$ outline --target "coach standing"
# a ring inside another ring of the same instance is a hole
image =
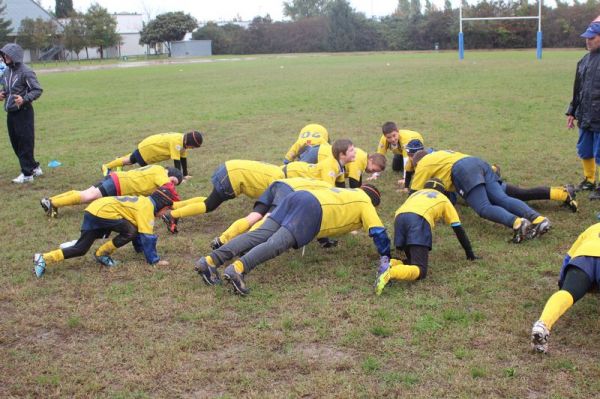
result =
[[[579,136],[577,146],[578,155],[582,160],[585,179],[579,185],[579,190],[593,190],[590,199],[600,199],[600,187],[596,187],[596,165],[600,163],[600,16],[589,25],[587,29],[581,36],[586,39],[586,47],[589,52],[577,64],[573,93],[573,98],[567,112],[567,127],[570,129],[574,127],[574,120],[578,120]]]
[[[7,113],[7,124],[9,136],[13,149],[19,159],[21,170],[21,174],[11,181],[20,184],[33,181],[34,178],[43,174],[39,164],[34,157],[34,111],[32,102],[41,96],[43,91],[33,71],[23,63],[23,50],[18,44],[8,43],[0,50],[0,54],[8,67],[1,80],[3,88],[0,94],[0,99],[5,101],[4,108]]]

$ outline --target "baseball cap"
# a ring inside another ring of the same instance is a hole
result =
[[[600,22],[592,22],[588,27],[584,33],[580,35],[581,37],[585,38],[590,39],[600,34]]]

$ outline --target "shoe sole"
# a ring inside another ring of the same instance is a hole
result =
[[[543,335],[538,333],[534,333],[533,335],[532,333],[532,347],[535,352],[540,353],[546,353],[547,351],[547,337],[545,340]],[[546,342],[541,342],[544,341]]]
[[[241,290],[233,280],[226,274],[224,274],[223,277],[227,283],[229,283],[233,286],[234,290],[233,290],[235,294],[242,296],[246,296],[248,293]]]

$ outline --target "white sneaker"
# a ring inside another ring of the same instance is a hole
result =
[[[33,176],[25,176],[22,172],[19,176],[12,180],[12,182],[17,184],[21,184],[29,182],[33,182],[34,178]]]
[[[548,340],[550,332],[543,321],[539,320],[534,323],[531,334],[531,341],[532,347],[535,352],[542,353],[546,353],[548,348]]]
[[[33,177],[38,177],[43,175],[43,172],[40,166],[39,166],[35,168],[32,173],[33,173]]]

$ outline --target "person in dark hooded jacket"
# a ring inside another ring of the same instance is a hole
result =
[[[0,100],[4,100],[4,108],[7,113],[7,124],[9,136],[13,149],[19,159],[21,174],[11,181],[19,184],[33,181],[34,177],[43,175],[41,167],[34,157],[34,111],[32,102],[41,96],[43,90],[38,81],[34,72],[23,63],[23,50],[18,44],[10,43],[0,49],[0,53],[7,67],[0,81],[3,87],[0,93]]]

